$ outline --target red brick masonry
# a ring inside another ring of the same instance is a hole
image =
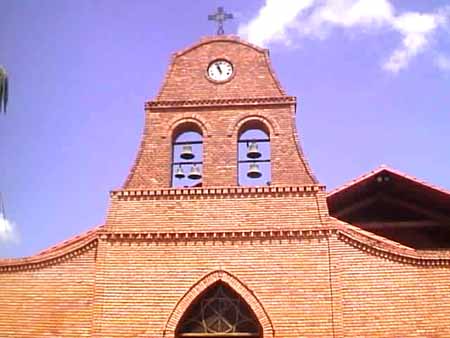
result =
[[[157,99],[146,104],[146,122],[138,155],[123,188],[111,193],[110,207],[104,225],[31,257],[0,260],[0,337],[174,337],[178,323],[191,303],[214,282],[223,281],[236,291],[249,305],[261,325],[264,338],[333,337],[450,337],[450,251],[417,251],[328,216],[325,188],[316,181],[302,153],[295,128],[295,99],[285,95],[271,69],[266,51],[233,37],[224,36],[209,38],[175,55]],[[236,182],[236,146],[238,130],[249,121],[265,125],[270,132],[272,155],[272,185],[263,187],[237,187]],[[169,188],[172,133],[186,122],[195,124],[202,130],[204,141],[204,178],[202,188],[174,189]],[[216,58],[225,58],[233,63],[237,74],[228,82],[221,84],[211,82],[204,76],[207,65]]]

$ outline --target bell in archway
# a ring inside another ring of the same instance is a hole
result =
[[[180,156],[182,158],[187,160],[192,159],[194,158],[194,154],[192,151],[192,145],[188,144],[182,146],[182,150]]]
[[[181,165],[177,167],[175,173],[175,177],[179,179],[181,179],[185,177],[184,171],[183,170],[181,166]]]
[[[261,153],[259,152],[257,143],[255,142],[250,142],[247,148],[247,157],[252,159],[261,157]]]
[[[248,169],[247,175],[248,177],[253,179],[254,178],[258,178],[262,176],[262,174],[259,168],[258,164],[254,163],[251,163],[249,166],[249,171]]]
[[[189,173],[188,178],[193,180],[200,179],[202,176],[200,170],[197,165],[194,164],[191,168],[191,169]]]

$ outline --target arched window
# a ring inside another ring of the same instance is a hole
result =
[[[177,330],[176,338],[189,337],[197,338],[204,337],[233,337],[237,338],[244,337],[256,337],[260,338],[262,330],[255,316],[250,308],[240,296],[224,283],[219,282],[213,285],[196,300],[188,309],[186,313],[181,320]]]
[[[171,187],[186,187],[201,186],[202,179],[203,159],[203,139],[201,131],[194,123],[182,126],[175,131],[172,143]]]
[[[238,139],[238,184],[244,186],[258,186],[269,185],[271,180],[271,158],[269,130],[263,124],[256,121],[249,121],[240,129]]]

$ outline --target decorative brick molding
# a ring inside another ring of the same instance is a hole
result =
[[[188,123],[192,123],[197,125],[202,131],[203,136],[211,137],[210,130],[212,129],[209,123],[203,119],[200,115],[193,113],[186,113],[186,114],[175,116],[168,124],[167,132],[160,137],[164,139],[169,136],[173,135],[174,130],[181,125]]]
[[[113,232],[99,229],[88,233],[76,243],[71,243],[65,246],[56,246],[45,251],[41,254],[25,258],[0,260],[0,273],[35,270],[63,263],[81,255],[88,251],[97,247],[99,239],[108,241],[117,242],[175,242],[198,241],[247,241],[292,238],[322,238],[336,235],[339,240],[369,254],[393,261],[406,264],[430,267],[450,267],[450,251],[417,251],[410,248],[397,245],[388,240],[357,231],[353,228],[345,227],[341,221],[339,226],[334,225],[291,230],[231,231],[193,232]]]
[[[342,227],[327,227],[312,227],[308,229],[286,230],[236,231],[192,232],[110,232],[104,231],[99,234],[101,239],[113,242],[140,242],[144,243],[153,242],[168,242],[209,241],[249,241],[273,239],[294,239],[321,238],[335,236],[343,242],[369,254],[381,257],[389,260],[406,264],[424,266],[436,267],[440,266],[445,267],[450,267],[450,252],[417,251],[408,247],[402,248],[391,243],[387,240],[378,242],[366,234],[359,233],[353,229]]]
[[[218,270],[208,274],[202,278],[187,291],[175,306],[167,321],[163,334],[163,337],[168,338],[174,338],[178,324],[189,307],[196,299],[199,296],[210,287],[217,282],[222,282],[226,284],[239,294],[252,310],[258,320],[263,332],[262,336],[265,338],[274,338],[274,329],[271,321],[263,306],[251,290],[243,283],[239,279],[227,272],[222,270]]]
[[[249,113],[243,113],[238,115],[234,120],[229,126],[227,130],[227,136],[231,137],[239,131],[244,124],[253,121],[257,121],[265,125],[270,132],[270,135],[274,135],[276,136],[280,134],[280,127],[277,122],[273,119],[261,113],[247,114]]]
[[[315,228],[296,230],[278,230],[230,231],[193,232],[105,232],[100,233],[100,239],[115,242],[125,242],[129,243],[134,242],[175,242],[198,241],[219,241],[246,240],[251,241],[261,239],[259,240],[290,238],[322,238],[328,236],[336,232],[336,229],[324,228]]]
[[[63,263],[71,260],[76,257],[80,256],[89,251],[96,248],[98,243],[97,236],[86,243],[84,242],[79,246],[67,248],[64,250],[59,250],[55,248],[53,251],[49,251],[44,255],[40,255],[19,259],[13,259],[0,261],[0,273],[5,272],[27,271],[40,269]]]
[[[369,238],[353,232],[340,230],[342,231],[338,231],[338,239],[351,246],[372,255],[393,261],[405,264],[434,267],[450,267],[450,251],[442,252],[437,252],[425,251],[419,252],[413,249],[407,248],[403,249],[393,245],[390,245],[386,242],[377,244]]]
[[[145,103],[145,108],[149,110],[181,108],[194,108],[209,107],[213,108],[218,107],[224,107],[253,106],[263,106],[286,105],[296,104],[296,97],[286,96],[284,97],[270,97],[248,98],[239,98],[235,99],[231,98],[227,99],[215,99],[193,100],[165,101],[149,101]]]
[[[303,196],[314,194],[321,191],[325,191],[325,187],[321,185],[306,185],[302,186],[274,186],[252,187],[225,187],[203,188],[184,188],[180,189],[174,188],[143,190],[138,189],[116,190],[110,192],[110,197],[122,200],[139,199],[177,198],[195,198],[201,196],[214,195],[214,197],[219,197],[224,198],[231,197],[235,198],[240,197],[267,197],[267,195],[279,196],[277,195],[299,194]]]

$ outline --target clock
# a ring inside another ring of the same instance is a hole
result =
[[[214,81],[219,82],[224,82],[230,79],[233,74],[233,66],[230,62],[226,60],[220,59],[221,60],[216,60],[210,63],[207,70],[207,74],[208,78]]]

